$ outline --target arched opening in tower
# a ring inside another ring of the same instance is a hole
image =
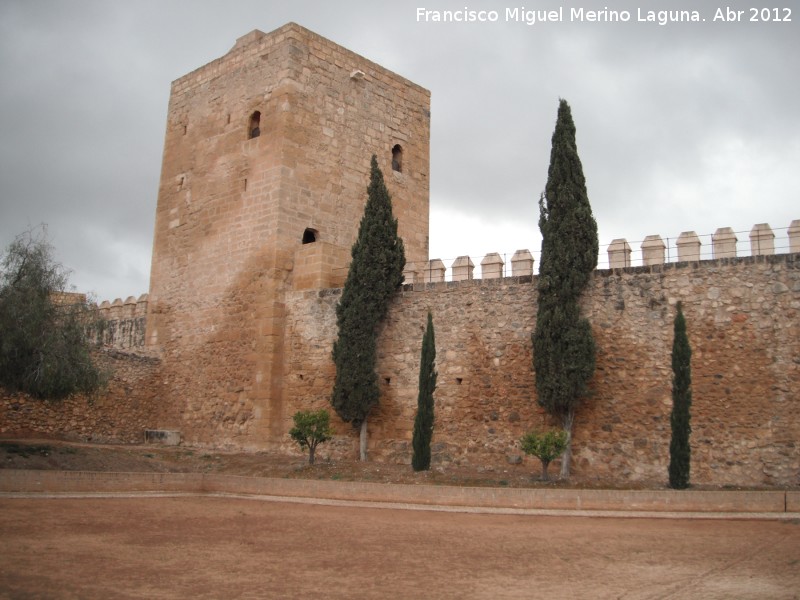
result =
[[[303,234],[302,240],[302,244],[307,244],[316,242],[318,233],[316,230],[310,228],[306,228]]]
[[[397,143],[392,149],[392,169],[398,172],[402,172],[403,152],[402,147]]]

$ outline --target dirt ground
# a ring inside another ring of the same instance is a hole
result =
[[[0,499],[0,598],[241,598],[624,598],[628,599],[683,598],[797,598],[800,587],[800,524],[792,522],[570,518],[451,513],[313,505],[212,497],[140,498],[99,499]]]
[[[500,467],[460,466],[434,467],[429,471],[415,473],[410,466],[353,460],[320,460],[311,467],[303,455],[290,456],[261,452],[226,452],[193,448],[138,445],[106,445],[35,439],[0,439],[0,469],[41,469],[128,472],[208,472],[258,477],[321,479],[416,484],[469,486],[516,487],[666,489],[666,473],[663,481],[627,483],[612,482],[574,475],[569,481],[541,482],[541,466],[537,458],[526,457],[521,465],[506,464]],[[696,489],[721,489],[715,486],[692,486]],[[551,477],[557,478],[557,470],[551,467]]]
[[[473,514],[349,507],[212,497],[118,497],[114,498],[0,498],[0,599],[35,598],[353,598],[797,598],[800,587],[800,522],[578,518]],[[217,472],[251,476],[294,477],[425,484],[514,486],[609,487],[601,482],[580,479],[547,484],[538,481],[539,467],[532,461],[495,470],[450,468],[415,474],[408,466],[326,460],[310,468],[303,458],[256,453],[225,453],[178,447],[103,446],[46,440],[0,440],[0,468],[173,472]]]
[[[353,460],[319,460],[311,467],[304,455],[290,456],[265,452],[229,452],[182,447],[169,447],[154,445],[103,445],[52,440],[7,439],[0,441],[0,469],[43,469],[134,472],[210,472],[259,477],[330,479],[338,480],[471,486],[530,487],[546,485],[555,486],[603,486],[602,482],[589,482],[575,477],[568,483],[553,482],[548,484],[540,482],[541,468],[538,459],[529,458],[523,464],[489,468],[449,466],[415,474],[409,465],[391,464]]]

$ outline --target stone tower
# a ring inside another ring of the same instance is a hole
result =
[[[148,347],[162,356],[164,400],[179,408],[176,426],[190,443],[263,448],[286,434],[282,429],[284,385],[285,307],[286,291],[342,286],[365,203],[371,154],[376,154],[390,191],[409,263],[423,263],[428,260],[430,95],[427,90],[291,22],[268,35],[256,30],[242,37],[226,55],[172,82],[155,227],[146,338]]]

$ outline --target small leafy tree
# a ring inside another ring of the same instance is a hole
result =
[[[595,345],[589,321],[581,316],[579,300],[597,263],[599,248],[596,222],[592,213],[576,142],[576,130],[568,103],[561,99],[553,137],[549,169],[545,191],[540,200],[539,228],[542,234],[542,250],[538,281],[538,303],[536,328],[532,336],[534,369],[538,403],[552,416],[559,420],[567,435],[567,447],[561,465],[561,476],[567,478],[570,470],[572,429],[576,410],[587,391],[595,366]]]
[[[315,462],[315,453],[318,445],[332,439],[332,432],[330,426],[329,413],[325,410],[317,411],[298,411],[293,416],[294,426],[289,433],[292,439],[298,443],[301,449],[308,448],[309,452],[309,464],[313,465]]]
[[[671,425],[671,432],[669,474],[669,482],[671,487],[677,489],[685,489],[689,486],[691,449],[689,440],[691,431],[690,416],[690,409],[692,401],[691,380],[691,350],[686,329],[686,323],[680,301],[677,305],[677,312],[674,322],[674,336],[672,354],[672,365],[673,375],[672,396],[673,404],[670,421]]]
[[[372,155],[370,182],[367,190],[368,198],[356,241],[352,248],[352,259],[339,303],[336,308],[338,333],[332,352],[336,372],[331,402],[341,419],[360,429],[360,459],[366,461],[367,433],[367,417],[379,400],[378,376],[375,370],[377,357],[377,333],[379,325],[387,313],[389,304],[402,282],[405,257],[403,241],[397,234],[398,222],[393,216],[391,198],[377,163],[377,157]]]
[[[437,375],[435,368],[435,357],[436,357],[434,328],[431,313],[428,312],[426,329],[424,334],[421,355],[419,379],[418,405],[414,426],[412,444],[413,449],[412,466],[415,471],[429,470],[431,461],[431,443],[434,425],[434,401],[433,394],[436,387]]]
[[[55,260],[53,246],[47,241],[46,227],[42,225],[18,236],[9,246],[0,260],[0,384],[12,391],[22,391],[42,399],[60,399],[76,392],[93,392],[101,386],[103,379],[91,356],[91,346],[87,333],[97,318],[83,295],[67,293],[69,271]]]
[[[536,456],[541,461],[542,467],[542,480],[549,481],[548,468],[550,463],[563,454],[567,447],[569,437],[567,432],[563,430],[550,430],[542,433],[533,431],[526,434],[521,440],[521,445],[522,449],[526,454]]]

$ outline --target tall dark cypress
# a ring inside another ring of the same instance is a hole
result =
[[[669,468],[669,482],[671,487],[677,489],[684,489],[689,486],[691,453],[690,442],[691,425],[690,420],[690,410],[692,401],[691,380],[691,350],[686,329],[686,323],[680,301],[677,305],[677,312],[674,322],[674,336],[672,352],[672,363],[673,377],[672,394],[673,404],[670,421],[671,425],[670,459]]]
[[[596,222],[592,213],[576,142],[576,130],[568,103],[561,99],[553,137],[547,183],[540,201],[539,227],[542,234],[542,250],[538,281],[538,304],[536,329],[532,336],[533,356],[538,403],[560,422],[568,435],[569,442],[562,459],[561,477],[568,477],[571,457],[571,433],[576,408],[587,391],[587,386],[595,368],[595,347],[590,324],[580,313],[579,300],[597,263],[599,249]]]
[[[372,155],[370,181],[367,191],[368,197],[357,238],[352,248],[352,259],[337,311],[338,337],[333,346],[333,358],[336,370],[332,399],[333,408],[342,419],[361,429],[361,459],[366,460],[366,424],[369,413],[379,400],[378,376],[375,370],[377,354],[377,329],[387,312],[390,301],[402,283],[405,258],[403,241],[397,234],[398,223],[393,215],[391,197],[387,189],[375,155]]]
[[[436,387],[437,375],[435,368],[435,359],[436,355],[434,327],[430,311],[427,318],[427,326],[424,334],[421,355],[419,378],[418,405],[414,426],[412,444],[413,449],[412,466],[415,471],[429,470],[431,461],[431,443],[434,425],[434,399],[433,394]]]

